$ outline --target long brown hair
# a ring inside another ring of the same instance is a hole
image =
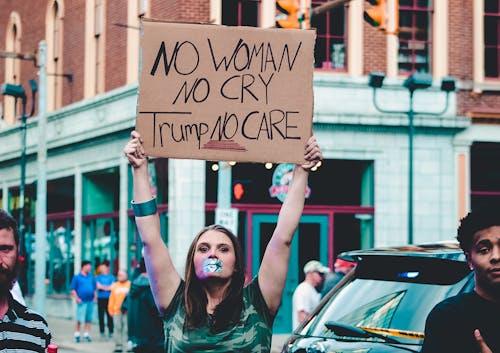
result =
[[[223,296],[223,300],[216,307],[214,313],[211,317],[212,321],[211,327],[212,331],[217,332],[237,323],[240,318],[243,305],[243,287],[245,278],[243,253],[239,244],[237,237],[225,227],[218,225],[211,225],[202,229],[197,235],[192,242],[189,249],[185,269],[185,277],[186,283],[184,292],[184,296],[186,316],[186,323],[188,328],[198,328],[204,326],[209,319],[206,309],[206,306],[208,301],[200,280],[196,275],[194,265],[194,257],[196,250],[196,245],[202,235],[210,230],[218,231],[224,234],[231,240],[235,253],[235,267],[230,284]]]

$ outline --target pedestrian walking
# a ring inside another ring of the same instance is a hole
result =
[[[0,336],[0,352],[23,352],[27,353],[31,352],[44,353],[51,341],[51,334],[46,321],[44,318],[18,301],[14,300],[10,291],[17,277],[20,264],[19,257],[19,246],[20,242],[17,224],[13,217],[0,208],[0,321],[1,325]]]
[[[98,266],[98,273],[95,279],[96,280],[97,292],[98,317],[100,334],[101,338],[106,338],[105,331],[106,324],[108,329],[108,337],[112,339],[114,328],[113,323],[113,319],[108,311],[108,304],[111,291],[111,286],[116,280],[114,276],[110,274],[109,261],[106,260]]]
[[[91,342],[91,338],[90,334],[91,330],[91,325],[93,317],[93,306],[96,295],[96,284],[95,279],[91,272],[92,265],[91,265],[90,261],[84,260],[82,263],[80,272],[73,277],[70,288],[77,307],[76,314],[74,338],[76,343],[81,343],[81,324],[84,324],[84,335],[83,339],[87,342]]]
[[[163,323],[158,311],[151,291],[150,284],[144,260],[142,257],[139,267],[139,274],[132,282],[130,291],[122,307],[127,311],[128,317],[128,332],[134,353],[155,353],[163,351],[164,341]]]
[[[151,193],[148,165],[139,133],[133,131],[124,151],[133,168],[134,201],[133,206],[136,223],[144,248],[144,255],[155,301],[164,319],[167,352],[248,352],[253,351],[270,352],[273,320],[280,304],[288,270],[291,243],[303,210],[309,170],[323,158],[314,136],[310,138],[305,145],[305,165],[295,165],[293,178],[285,200],[282,205],[274,232],[266,248],[258,274],[248,285],[244,287],[245,273],[243,255],[236,236],[229,230],[219,225],[206,226],[195,237],[189,248],[185,268],[185,282],[177,272],[160,233],[160,223],[155,199]]]
[[[108,311],[113,319],[115,330],[114,340],[115,342],[115,352],[127,352],[128,330],[127,317],[126,313],[122,313],[122,305],[130,289],[131,282],[128,279],[127,273],[124,269],[120,269],[117,275],[117,281],[111,285],[111,291],[108,306]]]
[[[305,276],[304,281],[299,284],[295,290],[293,295],[292,304],[293,308],[292,311],[293,329],[295,330],[299,325],[312,311],[319,303],[321,298],[320,290],[324,280],[325,274],[329,273],[330,269],[316,260],[311,260],[306,263],[303,269]]]

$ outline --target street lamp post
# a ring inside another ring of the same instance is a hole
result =
[[[46,264],[45,252],[47,241],[46,239],[47,235],[46,227],[47,223],[46,202],[46,164],[47,160],[46,141],[46,127],[47,123],[46,112],[46,80],[47,76],[46,67],[46,43],[43,39],[39,44],[38,49],[38,54],[26,54],[11,52],[0,52],[0,58],[9,58],[32,61],[38,69],[40,92],[38,102],[38,143],[37,158],[38,170],[37,191],[36,214],[36,220],[35,229],[36,235],[35,284],[34,308],[40,314],[45,315],[46,290],[45,280]],[[35,108],[34,102],[37,86],[35,80],[30,80],[30,84],[33,96],[33,103],[30,116],[33,116]],[[20,93],[20,88],[24,91],[21,85],[13,85],[19,87],[15,87],[14,93]],[[72,82],[72,75],[68,74],[55,74],[67,77]],[[22,154],[25,154],[25,136],[23,139],[23,150]],[[24,178],[22,178],[21,188],[24,194]],[[24,226],[24,219],[21,217],[20,228]],[[21,158],[24,162],[20,165],[25,169],[25,159]],[[25,134],[25,121],[24,119],[23,132]],[[24,195],[22,198],[22,204],[24,208]],[[23,209],[21,215],[25,214]],[[26,99],[25,93],[23,98]],[[22,115],[26,118],[25,114]]]
[[[31,111],[29,117],[26,113],[26,102],[27,100],[26,93],[22,85],[7,83],[3,84],[1,88],[1,94],[12,97],[16,100],[14,106],[17,107],[17,100],[21,98],[22,106],[22,110],[20,118],[21,120],[21,155],[20,160],[21,170],[19,198],[19,222],[20,244],[20,249],[22,254],[25,255],[25,241],[24,237],[25,229],[25,222],[24,218],[25,208],[25,190],[26,168],[26,119],[34,114],[34,99],[37,89],[36,83],[34,80],[30,80],[30,86],[32,90],[32,96],[33,102]]]
[[[46,61],[46,43],[43,39],[39,44],[39,72],[38,70],[40,91],[38,101],[38,142],[37,161],[38,169],[36,215],[36,222],[35,226],[36,236],[35,249],[36,247],[35,265],[35,293],[34,308],[40,314],[45,315],[46,293],[46,286],[45,282],[46,270],[47,223],[47,175],[46,171],[47,157],[47,138],[46,134],[47,126],[47,119],[46,115],[47,111],[47,84]]]
[[[441,90],[446,92],[446,103],[444,108],[438,112],[415,112],[413,105],[414,94],[417,89],[426,89],[432,86],[433,79],[432,74],[420,72],[415,72],[404,81],[403,85],[409,92],[409,109],[406,111],[388,110],[383,108],[377,103],[376,96],[377,89],[382,87],[385,76],[383,73],[370,73],[369,80],[369,86],[373,88],[373,105],[379,112],[386,113],[395,113],[400,114],[405,113],[408,117],[408,176],[408,243],[412,244],[414,240],[413,233],[413,176],[414,148],[413,143],[415,131],[414,122],[414,118],[415,114],[423,115],[438,116],[444,114],[448,108],[449,102],[449,93],[455,90],[455,79],[451,77],[446,77],[442,79],[441,86]]]

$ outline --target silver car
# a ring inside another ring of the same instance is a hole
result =
[[[423,343],[425,322],[430,310],[439,302],[448,297],[467,291],[472,291],[474,287],[473,274],[467,266],[464,254],[455,241],[436,244],[412,245],[401,247],[351,251],[339,255],[343,259],[357,262],[357,266],[327,294],[307,320],[295,330],[282,349],[282,353],[319,353],[323,352],[338,353],[419,352]]]

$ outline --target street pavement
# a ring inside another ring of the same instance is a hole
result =
[[[100,338],[97,325],[93,325],[92,328],[93,332],[91,332],[92,342],[88,343],[89,342],[76,343],[73,336],[74,332],[74,322],[71,320],[48,316],[47,319],[52,335],[52,343],[57,344],[59,347],[58,353],[114,353],[114,344],[113,340],[105,339]],[[271,353],[280,353],[282,346],[288,335],[273,335],[273,337]]]
[[[58,353],[68,353],[72,352],[87,353],[110,353],[114,352],[114,342],[108,339],[104,340],[99,337],[98,327],[94,324],[92,328],[94,330],[90,334],[92,338],[92,342],[88,343],[87,342],[77,343],[74,340],[74,323],[72,320],[64,319],[48,316],[47,321],[52,334],[52,343],[59,346]]]

